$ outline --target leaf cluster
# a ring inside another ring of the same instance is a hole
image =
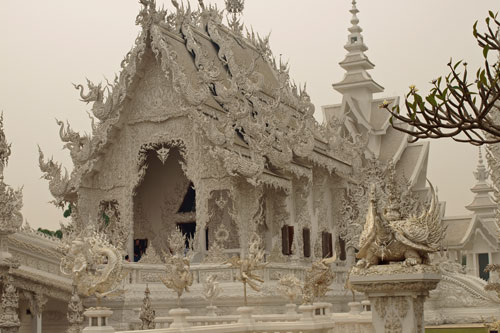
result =
[[[500,57],[492,65],[487,58],[490,51],[500,52],[500,22],[497,15],[490,11],[486,21],[487,31],[481,34],[477,29],[477,20],[473,26],[473,35],[476,39],[484,57],[484,67],[477,70],[471,82],[467,63],[461,60],[455,63],[451,60],[448,64],[449,72],[446,76],[437,78],[431,82],[432,88],[427,96],[420,95],[415,87],[411,86],[405,98],[406,115],[401,114],[400,106],[390,107],[387,103],[380,106],[392,114],[391,123],[393,127],[412,136],[409,142],[414,142],[420,139],[450,137],[456,141],[470,143],[476,145],[500,142],[500,112],[491,112],[498,108],[498,102],[500,98]]]

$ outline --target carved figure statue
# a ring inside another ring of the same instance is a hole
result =
[[[294,303],[297,296],[302,293],[302,287],[301,282],[295,275],[290,273],[280,278],[278,287],[278,291],[282,293],[288,299],[290,304]]]
[[[211,274],[207,276],[207,277],[204,284],[203,295],[203,296],[210,304],[211,307],[213,302],[217,297],[218,297],[221,292],[221,289],[219,284],[217,281],[217,275],[215,274]]]
[[[61,273],[71,276],[79,294],[86,296],[96,296],[99,304],[101,298],[110,295],[119,294],[118,287],[125,274],[123,267],[120,250],[110,243],[105,234],[96,232],[94,224],[90,222],[86,229],[79,232],[75,232],[65,235],[63,242],[59,249],[63,255],[60,265]]]
[[[429,264],[429,253],[438,252],[445,229],[441,222],[437,196],[431,184],[432,199],[429,208],[418,217],[413,215],[401,221],[399,212],[392,204],[394,200],[390,196],[389,205],[381,216],[378,212],[375,186],[372,185],[370,195],[370,203],[363,232],[360,238],[360,244],[357,258],[361,259],[356,266],[366,268],[372,265],[376,265],[382,262],[395,261],[404,261],[405,265],[410,266],[418,264]]]
[[[68,304],[67,318],[70,325],[66,331],[66,333],[81,333],[84,319],[83,313],[84,309],[82,302],[78,294],[76,286],[73,286],[73,291],[70,300]]]
[[[171,253],[165,254],[165,265],[166,275],[161,279],[167,288],[172,289],[177,293],[178,299],[178,304],[180,307],[180,298],[184,291],[189,292],[189,288],[193,282],[193,274],[190,270],[190,264],[193,254],[192,248],[185,254],[186,236],[182,234],[181,229],[177,228],[171,234],[168,239],[168,243]],[[192,240],[189,244],[192,246]]]
[[[329,289],[329,287],[335,278],[335,274],[331,270],[330,266],[336,259],[336,253],[332,257],[326,258],[321,259],[314,262],[311,267],[306,272],[304,281],[303,294],[303,302],[306,303],[312,304],[315,299],[322,297],[326,294]]]
[[[264,280],[254,272],[257,270],[261,270],[268,264],[264,262],[264,251],[261,246],[261,239],[255,232],[251,238],[248,246],[249,246],[247,257],[242,259],[235,256],[230,258],[226,263],[232,265],[230,266],[239,269],[239,274],[235,277],[244,284],[244,304],[247,305],[247,290],[246,286],[247,284],[255,291],[260,291],[262,287],[258,284],[264,282]]]
[[[147,285],[145,291],[145,296],[143,300],[143,305],[142,305],[140,313],[139,318],[142,322],[141,327],[142,330],[150,329],[154,329],[155,327],[155,310],[152,308],[150,296],[150,291]]]

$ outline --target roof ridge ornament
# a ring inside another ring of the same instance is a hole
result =
[[[244,9],[244,0],[225,0],[226,9],[228,13],[228,25],[232,31],[240,35],[242,35],[243,25],[240,21],[239,15],[240,17]],[[229,14],[232,14],[231,18],[229,18]]]

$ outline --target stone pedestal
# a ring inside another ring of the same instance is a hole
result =
[[[238,306],[237,311],[240,315],[240,318],[238,319],[238,323],[245,324],[253,324],[254,322],[254,320],[252,316],[253,311],[253,307],[243,306],[245,307],[239,307]]]
[[[192,326],[188,323],[188,322],[186,317],[190,314],[190,310],[183,308],[176,308],[169,311],[169,315],[173,317],[173,321],[169,328],[184,328]]]
[[[207,311],[207,316],[213,317],[217,316],[216,312],[217,308],[217,306],[210,305],[206,307]]]
[[[301,316],[300,320],[303,321],[312,321],[314,320],[314,316],[315,306],[308,304],[302,304],[304,305],[300,305],[298,309],[301,314]]]
[[[435,289],[441,277],[436,267],[427,265],[418,265],[409,267],[399,264],[372,266],[367,269],[353,268],[350,274],[350,282],[354,290],[365,293],[370,301],[374,328],[377,333],[389,332],[396,333],[413,332],[424,333],[424,299],[429,295],[429,291]]]
[[[113,327],[108,325],[108,318],[112,315],[113,311],[112,312],[109,308],[100,307],[96,308],[90,308],[82,314],[89,319],[89,326],[83,329],[83,332],[102,333],[114,333],[115,331]]]
[[[286,309],[286,314],[291,314],[295,315],[297,313],[296,310],[296,306],[297,308],[296,304],[290,303],[289,303],[285,305]]]
[[[350,310],[349,313],[352,314],[356,315],[361,313],[362,311],[362,304],[359,302],[350,302],[349,301],[348,306]]]

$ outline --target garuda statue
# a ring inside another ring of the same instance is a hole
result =
[[[374,185],[371,185],[370,202],[363,231],[360,238],[359,247],[357,258],[361,259],[356,266],[362,268],[389,262],[402,262],[407,266],[430,263],[428,254],[439,250],[441,241],[444,236],[445,229],[441,222],[438,200],[434,188],[430,184],[432,198],[428,209],[419,216],[412,215],[405,219],[401,219],[400,215],[394,204],[394,192],[389,197],[389,203],[383,214],[379,214],[377,207],[377,202]]]

